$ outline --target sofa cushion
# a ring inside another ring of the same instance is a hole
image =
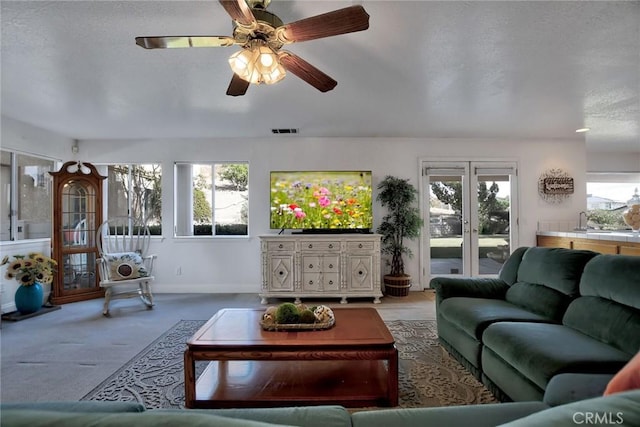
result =
[[[639,290],[640,282],[640,257],[636,256],[614,255],[599,255],[591,260],[585,267],[580,283],[580,296],[597,296],[606,299],[640,310],[640,294]]]
[[[510,286],[514,284],[517,280],[517,276],[519,267],[525,252],[530,248],[528,247],[519,247],[512,252],[509,257],[504,263],[500,269],[498,276],[500,279]]]
[[[541,389],[545,389],[550,379],[557,374],[566,373],[615,373],[630,359],[629,355],[608,345],[563,325],[543,323],[501,322],[490,325],[485,331],[482,337],[483,344],[489,348],[500,358]]]
[[[506,293],[506,300],[512,303],[543,316],[551,318],[559,322],[566,308],[571,300],[578,295],[580,279],[584,268],[588,261],[597,255],[594,251],[572,250],[560,248],[532,247],[524,253],[518,269],[517,280]]]
[[[498,424],[508,422],[548,408],[543,402],[517,402],[504,404],[490,404],[424,408],[386,409],[357,412],[352,414],[352,427],[387,427],[391,426],[414,427],[435,427],[439,426],[454,427],[492,427]]]
[[[580,291],[581,297],[572,302],[568,308],[563,319],[564,324],[575,329],[633,355],[640,349],[640,257],[619,255],[599,255],[591,260],[585,267],[580,284]]]
[[[559,406],[538,412],[500,426],[501,427],[575,427],[579,425],[604,425],[633,426],[640,426],[640,389],[614,395],[583,400],[569,404]]]
[[[351,425],[351,417],[349,411],[342,406],[334,405],[320,405],[316,406],[287,407],[269,408],[227,409],[189,409],[190,413],[201,413],[221,416],[229,418],[233,418],[263,422],[275,424],[284,424],[303,427],[342,427]],[[176,409],[154,409],[149,412],[160,413],[165,412],[169,414],[181,411]]]
[[[563,318],[563,324],[593,338],[608,344],[627,353],[630,357],[637,352],[640,347],[640,311],[607,299],[593,296],[586,296],[575,299],[569,306]]]
[[[572,296],[576,296],[578,293],[579,282],[586,264],[590,260],[598,254],[594,252],[585,250],[574,250],[559,248],[533,247],[527,250],[524,254],[518,270],[517,281],[538,284],[554,289],[565,295]]]
[[[550,322],[550,319],[544,317],[536,314],[503,300],[479,298],[472,298],[461,297],[445,299],[441,304],[439,314],[465,332],[479,341],[481,340],[482,334],[487,326],[497,321],[518,321],[541,322]]]
[[[590,398],[598,397],[602,395],[608,383],[615,374],[594,374],[572,373],[566,373],[557,375],[551,378],[545,390],[543,401],[550,406],[556,406]]]
[[[1,418],[2,427],[38,427],[42,426],[53,427],[120,427],[125,426],[148,427],[180,427],[184,426],[197,427],[272,427],[278,424],[273,424],[243,419],[237,419],[202,413],[191,413],[187,411],[177,411],[173,413],[156,413],[149,411],[138,413],[125,412],[121,413],[83,412],[65,412],[34,410],[23,410],[11,409],[2,411]],[[279,424],[280,426],[289,424]]]
[[[517,282],[507,292],[505,298],[509,302],[546,318],[559,324],[572,298],[556,290],[542,285],[523,282]]]

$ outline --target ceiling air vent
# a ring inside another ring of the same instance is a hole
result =
[[[279,128],[277,129],[276,128],[272,129],[272,131],[273,134],[297,134],[299,133],[299,129],[291,128]]]

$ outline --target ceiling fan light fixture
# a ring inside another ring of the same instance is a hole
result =
[[[276,54],[263,40],[252,40],[249,46],[233,54],[229,59],[229,63],[234,73],[244,80],[254,84],[273,84],[278,82],[284,78],[287,73],[280,63]]]

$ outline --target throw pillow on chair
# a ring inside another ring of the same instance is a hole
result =
[[[107,261],[109,264],[111,280],[114,281],[128,280],[143,277],[147,277],[148,273],[144,265],[142,257],[137,252],[126,252],[120,253],[108,254]]]

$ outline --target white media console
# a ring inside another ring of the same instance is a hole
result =
[[[315,298],[334,297],[341,298],[341,303],[347,303],[347,297],[374,297],[374,303],[379,303],[381,295],[380,250],[381,234],[294,234],[292,235],[261,235],[262,286],[260,295],[262,304],[268,304],[268,297],[277,298],[293,297],[298,304],[302,298]]]

